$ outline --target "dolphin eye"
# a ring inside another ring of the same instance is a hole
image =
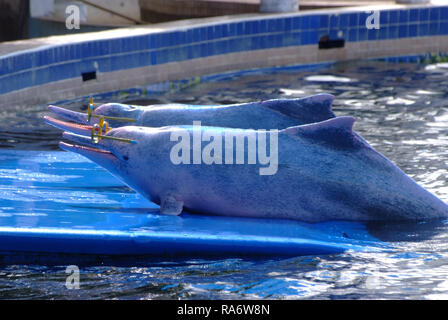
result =
[[[126,162],[127,161],[129,160],[129,157],[126,155],[124,155],[123,158]]]

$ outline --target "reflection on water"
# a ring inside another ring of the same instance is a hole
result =
[[[204,298],[253,298],[404,299],[448,299],[448,223],[444,221],[415,223],[371,223],[367,226],[372,235],[390,243],[393,248],[387,252],[348,252],[336,255],[299,257],[287,259],[254,259],[230,258],[207,260],[200,259],[168,261],[143,258],[130,265],[115,260],[81,266],[81,290],[65,290],[65,266],[5,265],[0,268],[0,298],[145,298],[149,299]],[[337,115],[351,115],[356,117],[355,130],[417,181],[448,203],[448,139],[446,134],[448,126],[448,67],[443,64],[426,66],[422,65],[359,62],[347,64],[336,64],[332,68],[315,71],[293,71],[253,75],[236,78],[230,77],[224,81],[200,84],[184,90],[127,102],[145,104],[175,102],[195,104],[229,104],[276,98],[301,97],[322,92],[333,93],[336,97],[333,108]],[[40,119],[46,111],[46,106],[32,106],[17,110],[1,109],[0,146],[6,148],[45,150],[56,150],[60,132],[44,124]],[[81,110],[85,107],[79,103],[66,104],[74,110]],[[30,178],[45,180],[45,175]]]

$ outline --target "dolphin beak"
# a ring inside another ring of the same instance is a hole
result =
[[[82,135],[86,135],[90,136],[93,126],[89,125],[78,124],[76,123],[68,122],[56,119],[49,116],[44,116],[44,119],[46,123],[51,125],[57,128],[77,134]],[[98,133],[98,129],[96,129],[95,133]],[[103,129],[103,134],[105,133]]]
[[[57,115],[66,120],[75,122],[79,123],[88,124],[87,117],[88,116],[84,113],[77,112],[51,105],[48,107],[50,111]]]
[[[63,138],[79,144],[88,146],[92,148],[100,149],[104,149],[99,145],[99,143],[94,143],[90,137],[85,136],[72,133],[68,132],[63,132],[62,136]]]
[[[59,147],[64,150],[77,153],[91,160],[108,169],[112,169],[118,166],[120,162],[118,158],[112,153],[108,151],[95,148],[88,146],[74,145],[63,142],[59,142]]]

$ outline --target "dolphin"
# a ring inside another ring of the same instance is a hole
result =
[[[314,123],[290,127],[280,130],[237,129],[191,125],[187,126],[168,126],[157,128],[128,126],[112,129],[96,145],[87,137],[66,132],[62,135],[75,143],[59,142],[62,149],[78,153],[99,164],[143,196],[159,205],[162,214],[178,215],[184,210],[194,213],[227,216],[292,219],[307,222],[317,222],[327,220],[383,221],[394,220],[424,220],[448,216],[448,205],[420,186],[390,161],[353,132],[354,117],[341,116]],[[254,162],[254,152],[249,152],[250,139],[256,136],[257,154]],[[277,167],[268,174],[261,174],[261,169],[269,169],[265,159],[270,154],[271,165]],[[244,158],[237,160],[238,147],[243,147]],[[195,157],[212,157],[213,161],[194,161]],[[227,144],[227,137],[248,143],[237,143]],[[134,140],[136,144],[112,140],[116,138]],[[180,143],[184,143],[191,149],[177,149]],[[226,160],[219,161],[219,154]],[[198,146],[202,153],[196,151]]]
[[[261,129],[270,129],[285,128],[296,125],[317,122],[336,117],[330,108],[334,99],[333,95],[322,93],[307,97],[295,99],[276,99],[264,101],[238,104],[209,106],[177,104],[171,104],[144,106],[139,106],[114,103],[103,104],[93,111],[93,115],[132,119],[136,122],[107,120],[112,128],[129,125],[152,127],[158,127],[174,125],[188,125],[195,121],[199,121],[206,126]],[[71,131],[75,133],[90,132],[91,127],[86,114],[69,110],[55,106],[49,106],[49,110],[63,119],[80,124],[69,123],[46,116],[45,120],[50,124],[65,130]],[[98,120],[92,117],[92,121]]]

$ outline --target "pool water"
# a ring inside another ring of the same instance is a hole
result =
[[[448,221],[424,221],[417,223],[370,223],[365,226],[371,235],[390,244],[388,251],[349,251],[339,254],[285,258],[275,257],[262,258],[238,257],[206,258],[167,258],[141,257],[134,259],[103,257],[80,264],[80,290],[68,290],[65,286],[67,264],[40,263],[38,254],[35,263],[4,260],[0,267],[0,298],[70,299],[74,298],[163,299],[251,299],[255,298],[318,299],[448,299]],[[330,93],[336,96],[333,109],[337,115],[350,115],[356,117],[355,130],[414,179],[443,200],[448,203],[448,138],[446,134],[448,126],[448,65],[393,64],[382,62],[337,63],[331,67],[314,70],[288,70],[223,77],[218,81],[197,84],[187,88],[149,97],[124,97],[127,103],[146,104],[176,102],[194,104],[226,104],[268,99],[301,97],[322,92]],[[45,154],[55,152],[61,132],[44,124],[41,118],[47,111],[45,105],[16,108],[2,106],[0,132],[0,154],[22,149],[24,159],[38,150]],[[64,190],[48,188],[43,196],[49,201],[69,203],[73,208],[91,206],[107,212],[119,211],[118,202],[139,198],[134,192],[118,181],[106,179],[101,189],[95,188],[95,194],[112,195],[116,201],[103,203],[82,193],[78,198],[64,199]],[[33,195],[20,194],[20,190],[2,189],[0,193],[0,215],[15,215],[30,219],[24,212],[33,205]],[[20,173],[0,163],[1,179],[12,179]],[[84,110],[86,101],[73,100],[65,105],[75,110]],[[27,179],[37,179],[45,185],[46,176],[25,177],[20,183],[27,183]],[[11,206],[11,197],[22,200],[20,210]],[[66,263],[76,264],[76,258],[67,256]]]

